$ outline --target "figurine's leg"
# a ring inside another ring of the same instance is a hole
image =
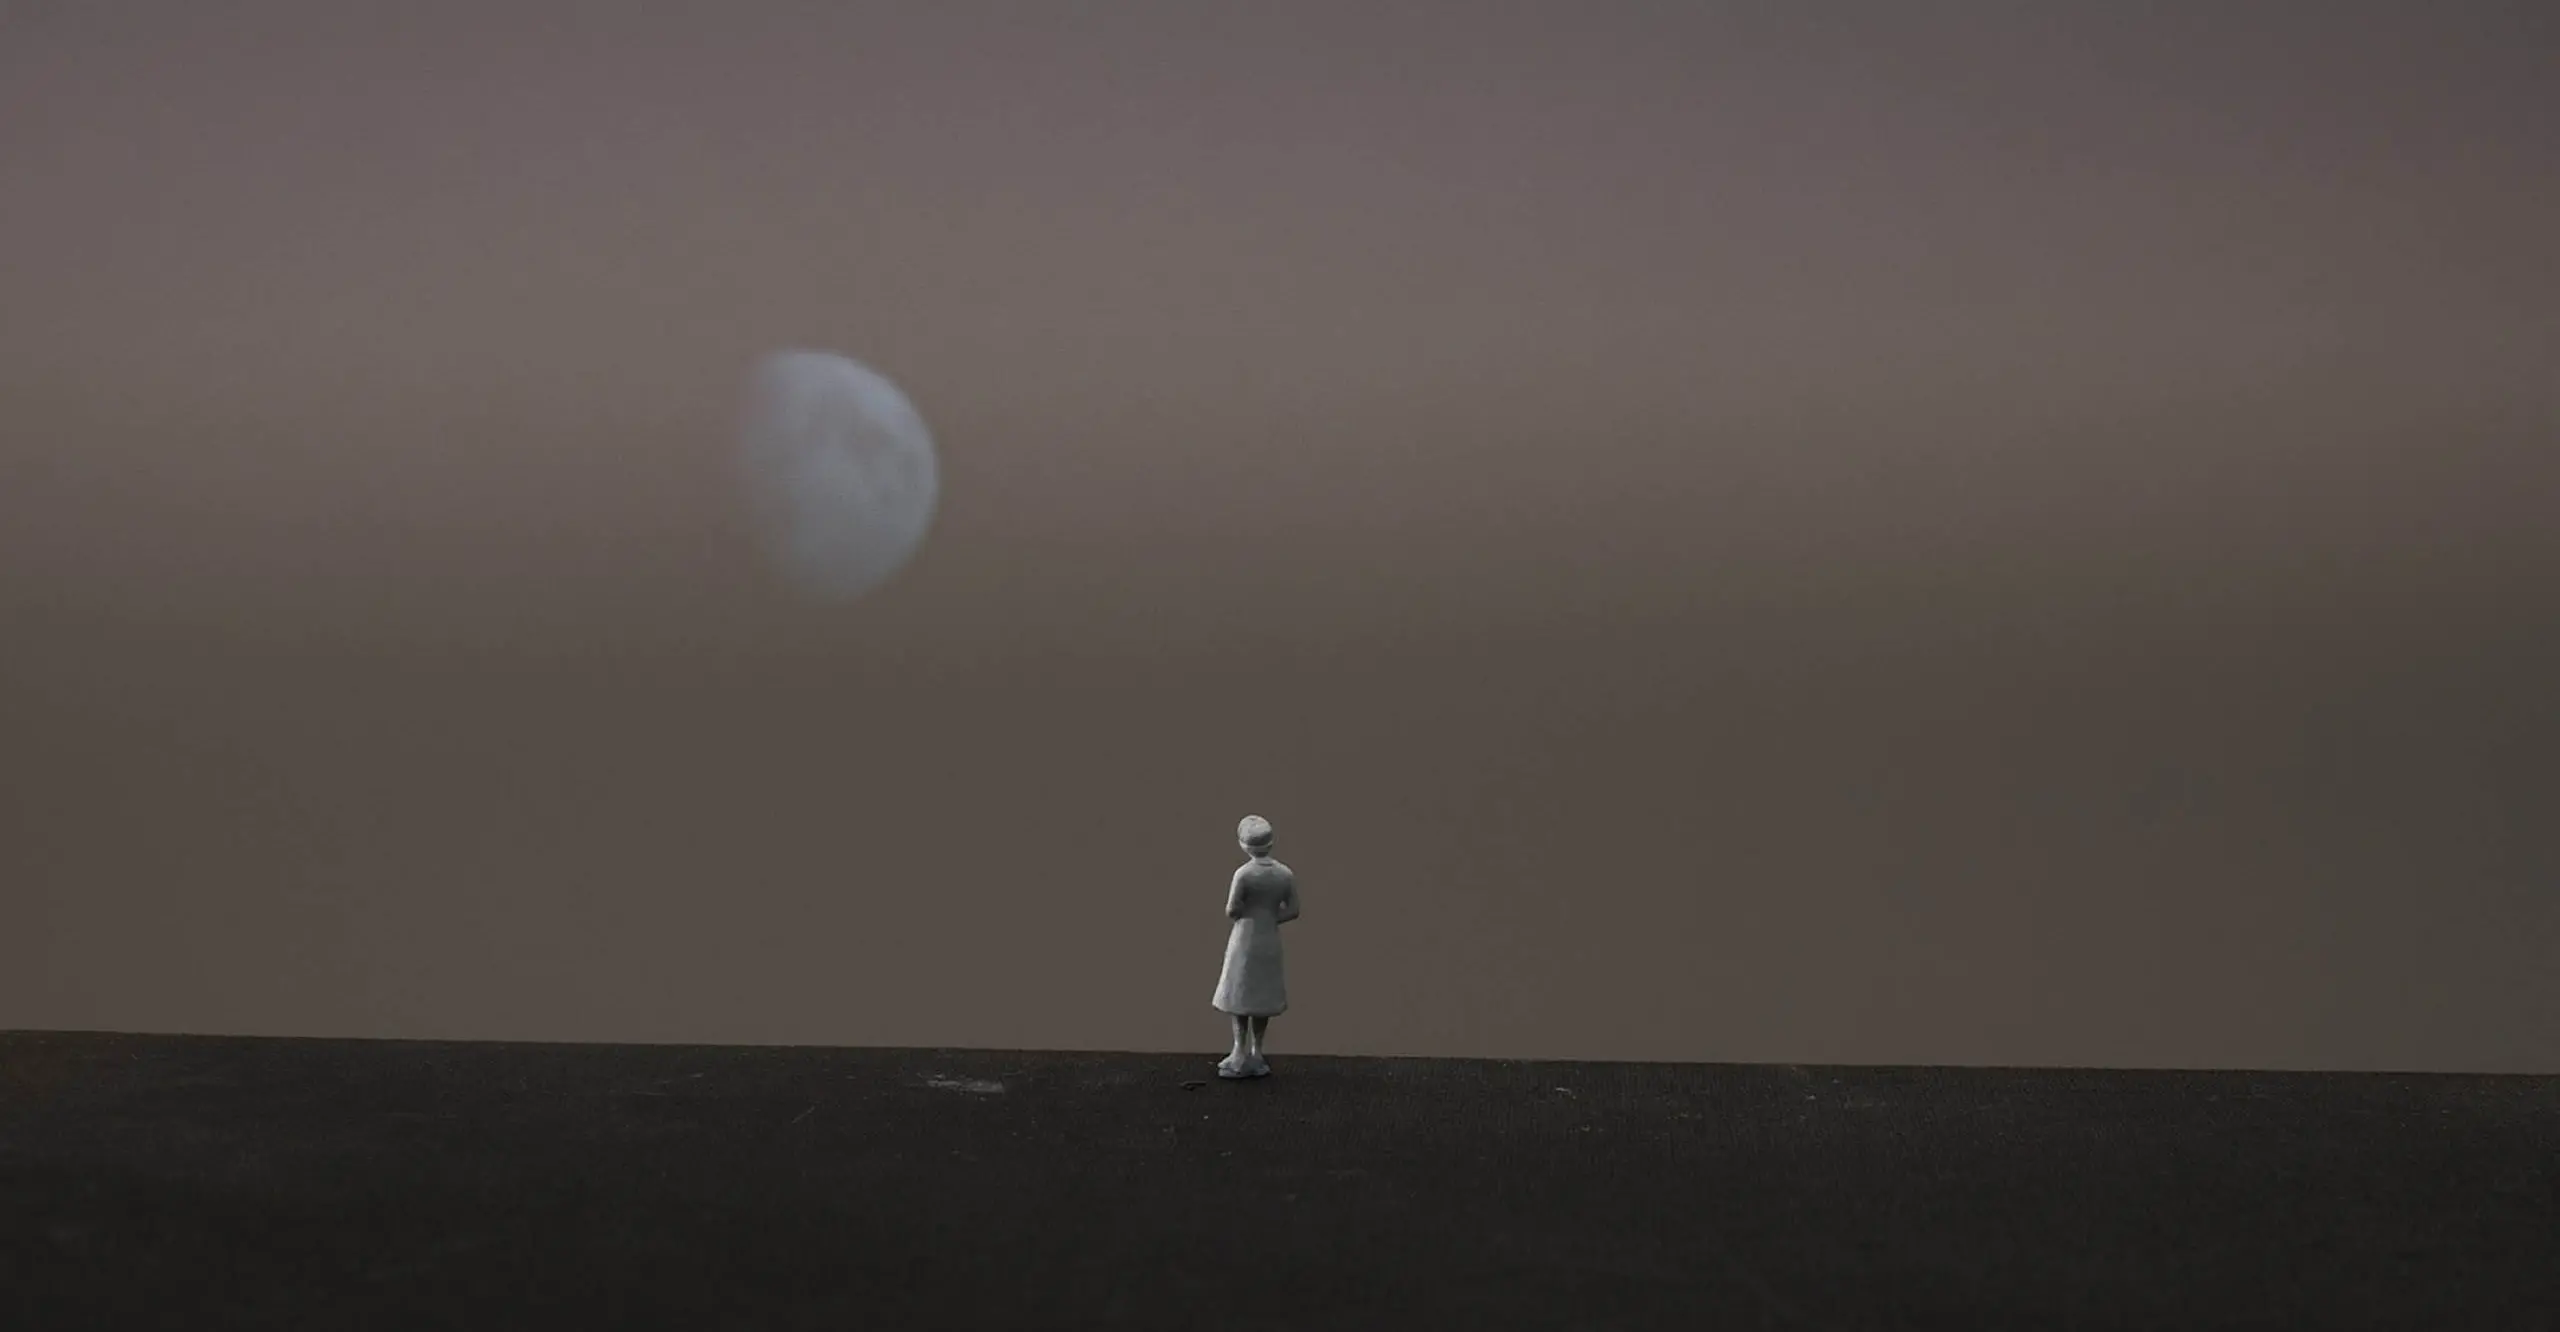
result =
[[[1250,1036],[1248,1018],[1238,1015],[1230,1015],[1233,1039],[1230,1054],[1219,1066],[1221,1072],[1239,1072],[1247,1065]]]
[[[1269,1072],[1269,1066],[1263,1055],[1263,1041],[1270,1019],[1266,1016],[1256,1016],[1250,1020],[1250,1043],[1246,1069],[1255,1077]]]

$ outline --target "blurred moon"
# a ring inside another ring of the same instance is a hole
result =
[[[801,594],[828,603],[850,602],[884,583],[911,559],[931,525],[938,504],[939,472],[935,446],[922,419],[903,392],[890,379],[847,357],[821,351],[787,350],[764,356],[752,374],[739,451],[745,495],[758,540],[778,575]]]

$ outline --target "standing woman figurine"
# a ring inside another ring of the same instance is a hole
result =
[[[1258,814],[1245,818],[1238,827],[1239,845],[1251,858],[1233,874],[1225,912],[1232,925],[1213,1006],[1230,1017],[1234,1039],[1230,1054],[1217,1066],[1220,1077],[1233,1079],[1263,1077],[1271,1071],[1261,1051],[1269,1020],[1287,1010],[1279,926],[1301,914],[1293,874],[1287,866],[1271,858],[1273,826]]]

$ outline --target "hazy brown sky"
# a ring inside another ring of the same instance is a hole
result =
[[[1235,819],[1269,815],[1306,896],[1273,1052],[2560,1070],[2560,112],[2560,14],[2541,4],[1494,4],[0,3],[0,1026],[570,1039],[1222,1049],[1213,988]],[[743,532],[730,449],[751,362],[782,345],[842,350],[898,379],[943,446],[944,509],[918,561],[868,602],[821,612],[779,593]]]

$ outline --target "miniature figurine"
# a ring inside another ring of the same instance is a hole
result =
[[[1219,1077],[1233,1079],[1263,1077],[1271,1072],[1261,1050],[1270,1019],[1286,1011],[1287,1004],[1279,926],[1300,916],[1299,901],[1291,869],[1271,857],[1272,824],[1255,814],[1239,823],[1237,840],[1250,859],[1233,874],[1225,914],[1233,922],[1213,1006],[1230,1017],[1233,1036],[1232,1052],[1218,1066]]]

